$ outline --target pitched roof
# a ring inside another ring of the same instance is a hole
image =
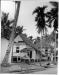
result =
[[[19,34],[19,35],[27,45],[28,45],[37,51],[39,51],[41,54],[41,52],[35,44],[23,34]]]
[[[21,37],[18,35],[14,40],[14,42],[23,41]]]
[[[25,48],[20,51],[21,52],[33,51],[35,49],[31,48]]]

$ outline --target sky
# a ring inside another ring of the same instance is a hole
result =
[[[35,24],[36,26],[35,18],[36,14],[34,15],[32,15],[33,12],[36,7],[40,6],[44,6],[44,5],[48,6],[46,10],[44,11],[46,12],[50,10],[52,10],[50,9],[54,7],[48,2],[43,2],[39,0],[35,1],[31,0],[32,1],[21,1],[21,3],[20,7],[18,20],[17,25],[17,26],[21,25],[19,26],[24,26],[24,30],[25,28],[24,33],[25,33],[29,36],[31,36],[32,34],[33,38],[37,38],[35,37],[40,36],[42,35],[38,34],[37,30]],[[7,13],[9,13],[9,18],[11,21],[14,17],[16,7],[15,9],[15,3],[12,1],[1,1],[1,11],[3,11]],[[53,31],[53,27],[52,29],[48,28],[48,32],[49,34]]]

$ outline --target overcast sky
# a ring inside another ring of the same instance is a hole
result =
[[[48,6],[46,10],[44,11],[46,12],[50,10],[53,6],[48,2],[42,2],[39,0],[35,1],[31,0],[33,1],[22,1],[20,7],[19,16],[17,24],[18,25],[22,26],[23,24],[24,28],[25,29],[27,29],[23,32],[25,33],[29,36],[31,36],[32,35],[35,39],[37,36],[41,36],[37,33],[37,30],[35,24],[36,26],[35,17],[37,15],[32,15],[33,10],[38,6],[42,6],[47,5]],[[1,10],[7,13],[9,12],[9,19],[13,19],[14,18],[15,10],[15,3],[11,1],[1,1]],[[53,29],[54,28],[50,29],[47,30],[49,30],[48,33],[51,33]]]

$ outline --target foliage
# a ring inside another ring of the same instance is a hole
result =
[[[54,22],[53,26],[55,31],[57,31],[58,27],[58,3],[56,2],[49,2],[55,7],[51,9],[47,14],[49,18],[47,21],[48,23],[49,21],[50,28],[52,26],[51,23]]]
[[[17,26],[16,29],[16,34],[21,34],[22,33],[24,29],[23,30],[23,26],[19,27],[21,26]]]
[[[8,15],[10,14],[6,13],[3,12],[2,14],[1,21],[1,37],[3,37],[7,39],[9,39],[11,33],[10,20],[8,20]]]
[[[35,21],[38,23],[36,24],[39,34],[42,30],[46,29],[46,23],[45,19],[46,13],[44,13],[44,12],[47,7],[48,6],[43,6],[45,7],[37,7],[33,12],[33,14],[37,13],[37,14],[35,18]]]
[[[38,7],[33,11],[33,14],[37,13],[36,18],[35,16],[35,21],[38,23],[36,24],[39,34],[42,30],[46,29],[44,30],[47,30],[46,26],[50,27],[51,29],[52,25],[52,22],[55,22],[53,24],[54,30],[56,30],[57,32],[58,26],[58,3],[56,2],[49,2],[55,7],[53,8],[49,11],[50,12],[44,13],[44,12],[47,7],[48,6]],[[48,18],[46,22],[45,20],[45,16],[46,17]],[[47,25],[48,22],[49,25]],[[43,31],[43,32],[44,32],[45,31]]]
[[[1,23],[1,37],[3,37],[7,39],[8,41],[10,38],[10,37],[12,30],[13,25],[11,25],[14,21],[15,20],[10,21],[9,19],[8,21],[8,15],[10,14],[2,12]],[[22,33],[24,29],[23,30],[23,25],[22,27],[18,26],[17,25],[15,34],[17,35]]]

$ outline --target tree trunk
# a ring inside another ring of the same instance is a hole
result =
[[[41,53],[42,51],[42,31],[41,33]],[[42,54],[40,54],[40,67],[41,65]]]
[[[54,51],[55,49],[54,54],[54,58],[55,56],[54,62],[56,65],[56,31],[54,31],[55,33],[55,47]]]
[[[21,1],[17,2],[17,9],[15,15],[15,22],[13,23],[13,27],[11,35],[9,44],[4,58],[1,65],[4,66],[8,66],[9,65],[8,62],[9,57],[11,50],[12,45],[13,46],[14,39],[16,27],[17,22],[19,13],[20,6],[20,2]]]

